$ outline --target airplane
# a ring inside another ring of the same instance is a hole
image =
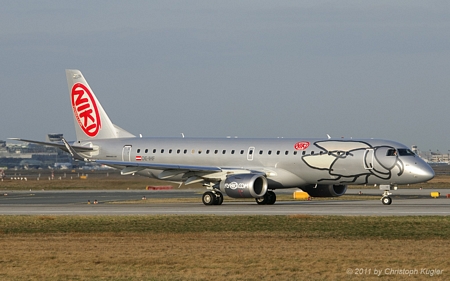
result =
[[[299,188],[313,197],[335,197],[344,195],[348,185],[373,185],[380,188],[383,193],[381,200],[384,205],[392,204],[391,190],[396,190],[397,186],[425,182],[434,177],[434,171],[430,166],[406,146],[395,141],[378,139],[353,139],[309,138],[208,138],[174,137],[148,137],[136,136],[114,124],[110,119],[84,77],[80,71],[68,69],[66,73],[74,119],[77,140],[70,143],[63,138],[62,143],[46,142],[15,138],[17,140],[45,145],[55,146],[68,152],[77,160],[91,161],[120,169],[122,175],[135,174],[182,184],[202,183],[207,189],[201,197],[204,205],[222,205],[225,195],[234,198],[254,198],[258,205],[273,205],[276,201],[275,189]]]

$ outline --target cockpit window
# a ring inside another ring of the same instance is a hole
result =
[[[397,151],[394,149],[389,149],[387,152],[387,156],[397,156]]]
[[[398,149],[398,152],[400,156],[415,156],[414,152],[413,152],[409,149]]]

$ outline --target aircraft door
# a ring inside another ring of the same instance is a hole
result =
[[[132,146],[130,145],[126,145],[123,147],[122,156],[122,161],[131,161],[131,150]]]
[[[374,149],[372,148],[368,148],[370,149],[366,149],[364,154],[363,161],[364,168],[367,170],[372,170],[374,167]]]
[[[253,156],[255,148],[256,147],[249,147],[248,151],[247,158],[248,161],[252,161],[253,160]]]

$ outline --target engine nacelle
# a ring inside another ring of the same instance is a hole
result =
[[[267,191],[268,187],[267,179],[264,175],[258,174],[239,174],[228,176],[225,180],[220,182],[220,190],[226,194],[230,197],[235,198],[259,198],[264,196]]]
[[[306,187],[301,187],[302,190],[306,192],[312,197],[336,197],[344,195],[347,189],[347,185],[317,185],[317,187],[314,186],[316,185],[310,185]]]

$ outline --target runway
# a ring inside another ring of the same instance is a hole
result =
[[[206,206],[202,204],[201,199],[202,190],[137,191],[46,191],[26,192],[20,191],[5,193],[8,195],[0,196],[0,215],[220,215],[320,215],[367,216],[431,216],[436,215],[443,216],[450,215],[450,200],[444,197],[450,190],[411,190],[405,189],[394,193],[392,205],[387,206],[382,204],[379,200],[346,200],[345,198],[336,200],[288,201],[278,201],[273,205],[258,205],[254,202],[227,202],[227,196],[221,206]],[[156,203],[151,201],[145,202],[141,200],[144,195],[148,198],[198,198],[189,203]],[[346,194],[357,194],[361,191],[364,195],[381,197],[379,190],[372,189],[350,190]],[[436,199],[430,197],[430,191],[437,191],[441,193],[441,197]],[[277,194],[288,194],[293,191],[277,191]],[[99,204],[92,204],[96,199]]]

